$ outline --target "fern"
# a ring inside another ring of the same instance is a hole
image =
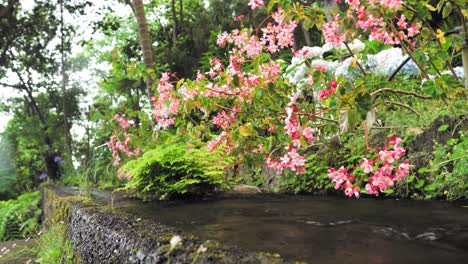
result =
[[[230,163],[229,159],[221,158],[221,153],[209,152],[204,149],[198,149],[187,143],[176,143],[172,144],[162,144],[155,148],[145,152],[143,156],[137,159],[130,161],[124,165],[121,171],[131,178],[125,188],[145,198],[156,197],[160,199],[189,195],[201,195],[212,192],[217,188],[222,189],[226,187],[224,181],[225,169]]]
[[[28,193],[22,195],[15,200],[0,201],[0,241],[22,238],[31,234],[38,229],[39,225],[38,222],[41,212],[39,205],[40,197],[40,191]]]

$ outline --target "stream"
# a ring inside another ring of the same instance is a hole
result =
[[[157,202],[145,203],[118,196],[113,200],[114,208],[178,228],[188,233],[195,234],[205,240],[214,240],[237,246],[249,251],[258,251],[278,253],[285,259],[310,263],[467,263],[468,259],[468,202],[461,203],[384,199],[351,199],[336,197],[301,196],[283,195],[259,195],[251,196],[227,196],[198,201],[178,202]],[[89,192],[98,201],[111,202],[111,196],[109,192],[93,189]]]

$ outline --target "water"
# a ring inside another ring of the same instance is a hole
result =
[[[431,202],[396,200],[351,199],[332,197],[292,196],[281,196],[261,195],[253,197],[222,198],[193,202],[149,203],[131,202],[127,200],[116,200],[115,205],[117,209],[134,213],[197,235],[206,240],[216,240],[252,251],[262,251],[280,254],[284,259],[316,263],[468,263],[468,208],[461,205],[442,202]],[[108,200],[103,193],[94,191],[94,196],[101,200]]]

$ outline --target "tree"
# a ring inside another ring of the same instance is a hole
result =
[[[133,7],[135,16],[138,26],[138,30],[140,37],[140,42],[143,56],[143,60],[145,64],[148,71],[148,75],[146,81],[146,89],[148,97],[149,103],[151,106],[152,88],[153,82],[152,71],[154,68],[154,58],[152,44],[151,36],[148,30],[148,27],[146,17],[142,0],[133,0]]]
[[[73,26],[61,24],[60,16],[65,9],[70,13],[83,12],[83,7],[90,3],[85,1],[63,4],[64,9],[60,12],[58,3],[53,1],[44,2],[40,1],[35,2],[31,10],[26,12],[19,1],[9,1],[6,10],[6,20],[2,20],[0,32],[4,37],[0,45],[2,51],[0,59],[0,86],[14,89],[25,96],[17,98],[16,104],[10,104],[10,110],[18,110],[15,114],[20,113],[32,122],[36,122],[35,128],[39,128],[36,135],[41,140],[36,147],[42,151],[41,155],[47,175],[54,181],[59,178],[59,170],[56,160],[57,155],[63,152],[63,145],[54,144],[63,140],[63,135],[69,133],[69,126],[63,115],[63,107],[69,105],[64,101],[58,105],[52,104],[54,98],[45,98],[55,94],[57,99],[71,95],[63,90],[62,94],[58,93],[59,87],[58,78],[60,53],[64,54],[70,50],[72,37],[74,33]],[[56,126],[62,127],[61,131],[66,131],[60,136],[51,136]],[[56,48],[54,42],[59,36],[59,31],[63,42]],[[50,120],[51,115],[58,115],[59,118]],[[21,103],[26,106],[19,112]]]

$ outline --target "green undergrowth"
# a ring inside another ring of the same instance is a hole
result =
[[[443,198],[449,200],[468,199],[468,138],[466,134],[460,133],[461,135],[457,138],[451,138],[445,143],[434,142],[434,145],[432,154],[433,158],[429,162],[428,166],[419,168],[414,174],[409,177],[407,183],[418,191],[413,193],[413,198],[431,199],[432,198]]]
[[[46,188],[44,190],[44,196],[46,200],[46,218],[43,226],[44,232],[37,240],[37,246],[33,249],[37,256],[36,262],[45,264],[52,263],[61,263],[65,264],[80,263],[79,257],[75,254],[73,244],[68,238],[68,225],[70,221],[70,207],[72,202],[88,202],[88,198],[79,196],[71,196],[59,197],[53,191]]]
[[[41,214],[40,201],[41,195],[39,191],[26,193],[18,197],[19,198],[6,201],[0,201],[0,241],[19,239],[29,236],[40,229],[39,220]]]
[[[71,241],[67,239],[67,228],[65,223],[57,223],[48,227],[47,229],[37,241],[37,247],[33,250],[37,252],[37,256],[36,263],[50,264],[54,263],[61,264],[68,264],[79,263],[74,253],[74,249]]]
[[[201,195],[212,193],[227,188],[225,182],[226,168],[231,161],[222,158],[219,152],[209,152],[203,148],[198,148],[188,143],[171,143],[167,142],[147,151],[139,158],[127,162],[121,169],[121,173],[130,180],[123,189],[132,192],[145,199],[150,199],[155,198],[160,199],[177,198]]]
[[[393,189],[385,191],[387,196],[421,199],[442,199],[451,201],[468,198],[468,141],[466,129],[467,122],[462,114],[457,118],[448,115],[449,111],[442,106],[433,106],[433,111],[428,111],[427,106],[421,105],[415,108],[423,114],[419,118],[410,113],[396,113],[386,119],[387,123],[370,131],[369,144],[374,149],[383,146],[390,136],[401,136],[404,140],[403,145],[407,150],[407,154],[403,159],[408,159],[413,166],[407,179],[398,183]],[[321,194],[340,193],[333,190],[333,185],[328,177],[328,169],[343,166],[347,168],[353,168],[359,165],[366,150],[365,134],[361,129],[345,135],[339,135],[323,143],[310,151],[306,165],[307,169],[303,174],[284,174],[280,181],[280,191],[299,193],[315,193]],[[395,120],[399,119],[400,126],[393,126]],[[448,114],[440,116],[436,114]]]

